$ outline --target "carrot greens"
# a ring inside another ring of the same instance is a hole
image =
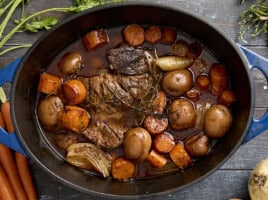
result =
[[[4,0],[0,0],[0,16],[6,14],[0,26],[0,55],[4,54],[15,49],[20,48],[29,47],[29,44],[25,45],[17,45],[5,50],[1,51],[3,47],[9,40],[15,34],[21,31],[27,31],[35,33],[41,30],[47,30],[57,24],[59,20],[57,17],[45,16],[47,17],[42,17],[44,14],[52,12],[73,13],[77,13],[82,11],[96,6],[103,5],[109,3],[120,2],[124,0],[111,0],[107,1],[103,0],[74,0],[72,6],[68,7],[58,7],[50,8],[38,11],[32,14],[27,16],[25,13],[25,6],[30,2],[27,0],[12,0],[6,4]],[[21,18],[14,21],[16,26],[2,38],[4,32],[7,25],[10,21],[11,17],[15,11],[21,5]]]

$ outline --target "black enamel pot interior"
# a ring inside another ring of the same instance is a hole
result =
[[[16,131],[20,141],[29,155],[34,160],[47,171],[55,177],[67,184],[81,191],[88,193],[102,196],[119,198],[128,196],[159,195],[174,191],[181,190],[205,178],[221,166],[235,151],[241,143],[249,126],[252,116],[254,104],[252,96],[253,90],[252,82],[245,62],[239,51],[231,41],[227,39],[224,35],[209,23],[189,13],[178,8],[162,6],[158,4],[144,3],[124,3],[120,4],[111,4],[106,6],[94,8],[73,16],[48,32],[35,43],[24,58],[15,76],[14,82],[12,86],[12,94],[11,98],[13,118]],[[147,24],[154,24],[174,27],[185,32],[201,41],[209,47],[218,57],[219,61],[225,65],[231,78],[233,88],[237,96],[238,102],[233,110],[234,122],[232,128],[216,147],[214,152],[183,173],[168,175],[157,178],[136,181],[122,182],[115,181],[110,178],[106,179],[91,175],[86,174],[80,170],[66,163],[53,152],[42,136],[42,129],[38,126],[35,108],[37,96],[37,84],[39,79],[39,75],[48,65],[51,59],[60,51],[69,44],[79,38],[91,29],[112,27],[116,26],[125,25],[130,23]]]

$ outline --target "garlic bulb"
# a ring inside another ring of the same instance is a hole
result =
[[[253,171],[251,172],[248,184],[248,188],[251,199],[252,200],[268,200],[268,158],[266,158],[258,163]]]

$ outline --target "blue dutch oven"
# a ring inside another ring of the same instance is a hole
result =
[[[253,118],[255,95],[252,74],[252,69],[256,68],[263,72],[267,80],[268,72],[268,60],[245,48],[234,43],[210,23],[199,17],[178,8],[174,8],[152,3],[132,3],[128,2],[97,7],[72,16],[42,36],[30,49],[24,57],[19,59],[0,70],[0,84],[7,82],[12,82],[11,95],[11,104],[12,118],[16,133],[8,134],[1,128],[0,142],[34,160],[48,172],[63,182],[79,190],[90,194],[113,198],[141,198],[149,195],[155,196],[183,189],[205,178],[219,168],[237,149],[241,145],[268,129],[268,117],[267,110],[262,118],[257,120]],[[220,62],[226,66],[238,101],[233,110],[234,121],[231,129],[219,143],[211,154],[183,173],[178,173],[150,179],[124,182],[113,181],[110,177],[106,179],[92,175],[86,174],[81,170],[70,165],[63,160],[50,148],[49,144],[43,136],[42,129],[38,124],[36,115],[37,95],[37,87],[40,73],[46,68],[53,57],[65,47],[85,34],[88,30],[100,27],[106,28],[125,25],[130,23],[149,24],[155,24],[175,27],[187,33],[207,45],[218,57]]]

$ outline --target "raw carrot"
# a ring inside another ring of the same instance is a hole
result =
[[[12,153],[10,149],[2,144],[0,144],[0,162],[10,182],[12,188],[16,197],[16,199],[28,199],[26,198],[26,194],[24,191],[22,183],[19,176],[14,158]],[[1,118],[5,119],[8,116],[4,117],[4,116],[6,112],[9,108],[10,107],[9,102],[6,101],[4,105],[4,113],[2,110],[0,119]],[[12,122],[10,125],[11,120],[10,119],[9,126],[9,130],[14,131],[14,126],[13,128]],[[1,106],[1,110],[2,108],[2,107],[3,103]],[[7,114],[11,115],[9,113],[9,112]]]
[[[27,195],[27,199],[30,200],[36,200],[37,198],[37,196],[32,178],[30,170],[28,163],[28,159],[26,157],[19,153],[16,153],[15,156],[16,164],[18,167],[18,172],[23,184],[25,191]]]
[[[27,196],[33,196],[30,194],[26,194],[23,187],[24,186],[26,181],[26,184],[28,188],[30,183],[34,184],[30,181],[31,177],[27,176],[26,177],[27,172],[23,170],[28,167],[28,163],[26,162],[20,163],[16,165],[17,161],[15,161],[9,148],[6,147],[1,149],[6,152],[4,154],[0,154],[1,163],[9,179],[15,195],[17,200],[22,200],[27,199]],[[0,87],[0,99],[2,103],[1,106],[1,111],[4,122],[6,126],[6,128],[9,133],[13,133],[14,132],[14,128],[11,117],[10,107],[10,103],[6,98],[5,92],[4,91],[2,87]],[[23,171],[23,177],[20,177],[18,171]],[[16,152],[15,151],[15,155],[20,153]],[[31,187],[34,188],[33,184]],[[27,187],[27,191],[29,190]]]
[[[0,191],[0,199],[5,200],[16,200],[15,196],[12,189],[11,185],[4,171],[4,170],[0,164],[0,186],[1,184]]]
[[[0,126],[5,130],[6,129],[3,117],[1,111],[0,113]]]

